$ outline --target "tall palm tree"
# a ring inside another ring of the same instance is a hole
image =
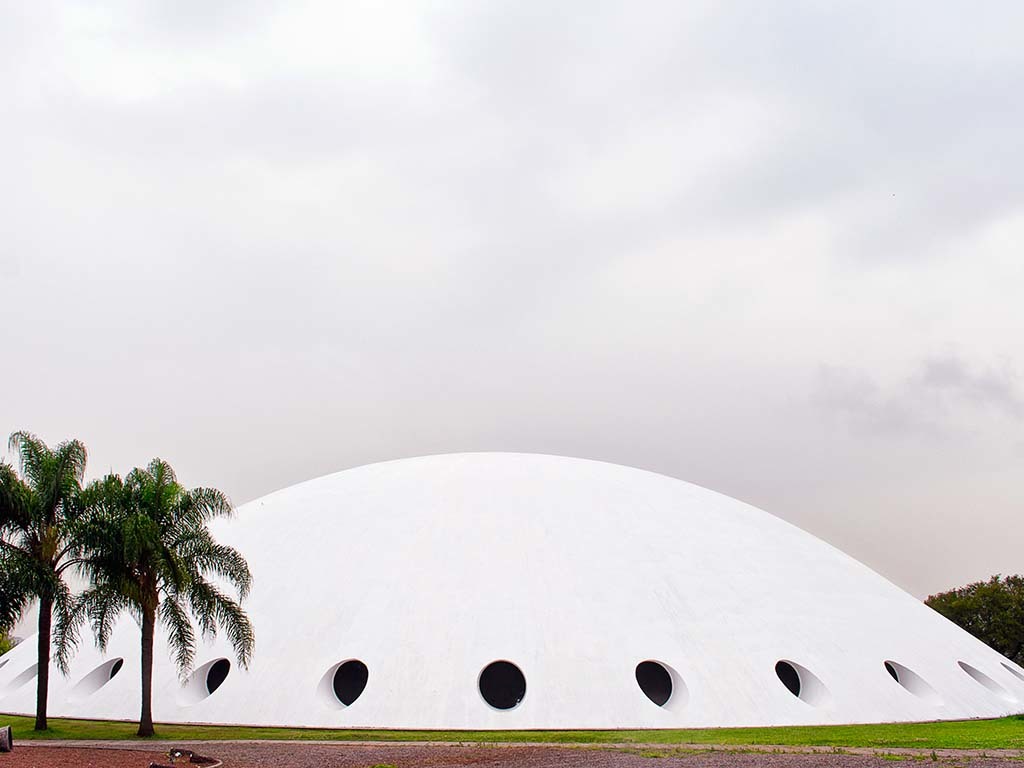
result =
[[[85,446],[76,440],[62,442],[52,449],[36,436],[19,430],[10,436],[9,448],[18,455],[20,475],[7,463],[0,464],[0,629],[9,629],[34,598],[39,601],[38,634],[36,730],[47,729],[47,701],[52,642],[59,670],[66,672],[75,637],[74,600],[64,578],[66,571],[78,563],[78,532],[81,515],[76,500],[86,465],[87,453]]]
[[[247,668],[255,644],[252,626],[240,604],[250,590],[251,576],[246,560],[236,549],[216,543],[206,525],[212,519],[229,515],[234,511],[225,494],[213,488],[186,489],[178,482],[169,463],[155,458],[145,469],[136,468],[123,480],[114,474],[90,485],[83,494],[84,505],[91,511],[84,535],[85,563],[83,570],[91,581],[80,600],[101,649],[105,649],[118,615],[125,610],[133,615],[141,626],[142,703],[138,736],[153,736],[152,685],[154,635],[158,623],[164,627],[179,670],[183,676],[193,665],[197,638],[190,617],[196,620],[204,636],[213,637],[219,627],[225,631],[240,663]],[[238,592],[238,601],[223,592],[216,582],[228,583]]]

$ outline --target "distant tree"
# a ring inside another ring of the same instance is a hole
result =
[[[0,633],[0,656],[6,653],[13,648],[15,644],[11,638],[6,633]]]
[[[84,572],[90,581],[79,603],[87,615],[101,649],[105,649],[118,614],[127,610],[141,626],[142,703],[138,736],[153,736],[152,689],[154,635],[158,623],[167,630],[169,643],[182,676],[192,667],[196,648],[196,637],[191,618],[195,618],[204,636],[215,636],[218,627],[224,629],[240,663],[247,667],[254,647],[254,633],[248,617],[239,605],[250,589],[251,576],[247,563],[238,550],[216,543],[206,525],[211,519],[231,515],[233,508],[223,492],[208,488],[187,489],[178,483],[170,464],[156,458],[144,469],[135,469],[123,480],[115,474],[91,484],[82,495],[89,514],[84,536]],[[217,581],[229,583],[238,593],[237,601],[222,591]]]
[[[36,436],[26,432],[15,432],[10,436],[9,447],[18,454],[20,475],[7,463],[0,463],[0,630],[7,632],[34,599],[38,601],[36,730],[46,730],[48,687],[52,644],[59,670],[66,672],[70,653],[74,646],[74,599],[64,579],[66,571],[77,564],[79,509],[76,502],[87,459],[86,447],[77,440],[62,442],[52,449]]]
[[[926,604],[1017,664],[1024,665],[1024,576],[1016,575],[1006,576],[996,575],[987,581],[979,582],[927,597]]]

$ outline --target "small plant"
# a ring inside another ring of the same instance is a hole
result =
[[[938,758],[937,754],[934,749],[933,751],[932,749],[930,756],[930,757],[933,762],[938,760]]]

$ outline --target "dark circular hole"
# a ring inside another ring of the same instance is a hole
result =
[[[486,666],[479,677],[479,690],[485,701],[494,708],[504,710],[512,709],[520,703],[525,696],[526,688],[525,676],[517,666],[507,661],[496,661]]]
[[[894,680],[899,683],[900,682],[899,675],[895,667],[890,662],[886,661],[884,664],[885,668]]]
[[[644,661],[637,665],[635,672],[637,682],[644,693],[650,700],[659,706],[664,706],[671,697],[673,689],[671,675],[663,665],[654,661]]]
[[[341,703],[347,706],[352,704],[361,694],[365,688],[368,678],[368,669],[364,663],[358,660],[352,660],[342,663],[337,669],[333,677],[333,686],[334,694]]]
[[[789,663],[785,661],[778,661],[775,667],[776,673],[780,680],[793,695],[799,697],[801,690],[800,676],[796,669]]]
[[[112,679],[115,675],[119,672],[123,665],[123,659],[119,658],[114,662],[111,668],[109,674],[108,680]]]
[[[211,665],[207,672],[206,681],[207,690],[209,694],[213,694],[222,684],[228,675],[231,665],[227,659],[219,659]]]

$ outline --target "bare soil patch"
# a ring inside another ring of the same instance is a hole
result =
[[[102,748],[51,746],[25,746],[16,742],[14,751],[10,753],[0,754],[0,768],[148,768],[151,762],[168,763],[167,751],[117,750]]]

